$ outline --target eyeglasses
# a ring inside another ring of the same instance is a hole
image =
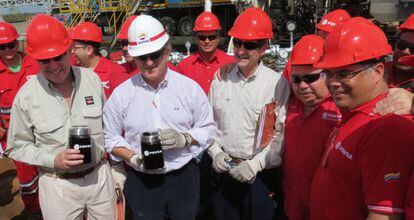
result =
[[[298,75],[291,75],[291,79],[294,84],[298,84],[302,82],[302,81],[308,84],[312,83],[316,81],[320,78],[320,73],[316,74],[306,74],[302,76]]]
[[[355,70],[344,69],[342,70],[334,71],[328,70],[324,70],[320,73],[327,79],[331,79],[335,77],[336,77],[340,80],[349,80],[357,75],[362,72],[370,68],[374,65],[370,64],[369,65],[365,65]]]
[[[0,44],[0,50],[13,49],[16,47],[17,43],[16,41],[13,42],[5,44]]]
[[[63,53],[63,54],[53,58],[48,59],[38,60],[40,63],[45,64],[49,64],[52,60],[56,62],[57,62],[61,61],[66,54],[67,53]]]
[[[255,41],[243,41],[239,39],[233,39],[233,43],[236,48],[241,48],[243,45],[246,50],[255,50],[259,48],[263,45],[263,42]]]
[[[396,47],[400,50],[406,50],[407,48],[411,51],[410,52],[414,53],[414,44],[412,44],[401,39],[397,39],[396,43]]]
[[[208,39],[210,41],[212,41],[218,38],[218,35],[216,34],[212,35],[207,35],[209,36],[205,35],[197,35],[197,38],[201,41],[206,41]]]
[[[136,57],[134,57],[140,61],[147,61],[145,60],[149,59],[153,61],[156,61],[157,60],[163,55],[164,49],[165,48],[163,48],[159,50],[150,54],[140,56]]]
[[[78,49],[83,48],[83,49],[87,47],[87,45],[80,45],[76,46],[72,46],[72,49]]]

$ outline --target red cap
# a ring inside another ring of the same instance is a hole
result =
[[[27,28],[26,42],[27,41],[26,51],[28,55],[34,58],[39,60],[44,59],[48,59],[59,56],[67,51],[71,45],[71,40],[69,37],[66,29],[62,23],[56,19],[48,15],[42,14],[37,14],[32,20]]]
[[[273,38],[272,23],[270,18],[262,9],[258,8],[249,8],[239,15],[235,21],[233,26],[228,33],[229,36],[239,39],[244,40],[252,40],[269,39]]]
[[[128,17],[122,25],[120,31],[118,35],[118,39],[123,40],[128,40],[128,30],[130,26],[133,21],[137,16],[135,15],[131,15],[133,16]]]
[[[100,43],[104,42],[103,41],[102,34],[101,30],[95,23],[91,22],[80,22],[75,28],[75,30],[73,36],[73,40],[90,41]]]
[[[6,44],[11,42],[15,40],[19,37],[19,34],[17,32],[17,31],[14,26],[9,23],[5,22],[0,22],[0,44]]]
[[[193,31],[197,32],[198,31],[210,31],[221,30],[221,27],[218,19],[215,15],[210,12],[206,12],[206,11],[202,13],[197,17],[193,30]]]
[[[406,20],[404,23],[399,26],[399,29],[405,30],[409,30],[414,31],[414,14],[411,14]]]
[[[316,26],[317,29],[330,33],[334,27],[338,25],[339,23],[344,21],[350,19],[351,17],[348,12],[342,9],[339,9],[332,11],[324,16]]]
[[[324,41],[320,36],[315,35],[311,34],[313,35],[306,35],[301,38],[296,44],[293,48],[291,55],[290,60],[291,65],[311,65],[315,63],[319,60],[322,55],[323,51],[323,47]]]

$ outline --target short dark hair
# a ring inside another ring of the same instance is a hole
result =
[[[101,44],[93,41],[75,40],[87,46],[91,46],[93,49],[93,54],[96,56],[101,56],[100,51]]]

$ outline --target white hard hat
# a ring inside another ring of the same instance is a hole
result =
[[[140,56],[152,53],[157,51],[161,49],[169,40],[169,36],[166,32],[162,24],[158,20],[151,16],[147,15],[138,15],[131,24],[128,30],[128,41],[129,43],[128,48],[128,52],[132,57]]]

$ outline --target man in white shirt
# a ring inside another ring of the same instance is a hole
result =
[[[199,169],[193,160],[211,144],[210,138],[214,138],[216,130],[211,107],[206,96],[200,86],[190,79],[169,69],[167,65],[167,59],[171,49],[168,35],[159,21],[149,15],[139,15],[132,23],[128,32],[128,53],[134,57],[140,73],[120,85],[112,94],[104,108],[105,143],[107,151],[111,153],[115,159],[122,159],[132,168],[127,171],[124,193],[133,213],[134,219],[164,219],[167,211],[171,219],[195,219],[199,200]],[[145,132],[158,132],[163,150],[165,165],[163,169],[155,170],[146,170],[141,152],[140,135]]]
[[[271,196],[271,187],[276,185],[275,179],[277,174],[274,168],[281,164],[281,155],[283,140],[283,131],[287,101],[289,96],[289,83],[281,75],[266,67],[260,61],[260,55],[264,53],[268,46],[268,42],[273,36],[271,21],[267,14],[259,8],[249,8],[238,17],[228,35],[234,37],[235,57],[237,65],[230,70],[225,80],[215,79],[211,85],[209,96],[220,133],[219,137],[207,151],[213,160],[212,166],[218,174],[218,190],[215,196],[214,205],[217,219],[273,219],[275,212],[275,206]],[[263,147],[256,147],[258,119],[264,106],[273,102],[277,102],[275,128],[273,135],[273,140],[267,145]]]

